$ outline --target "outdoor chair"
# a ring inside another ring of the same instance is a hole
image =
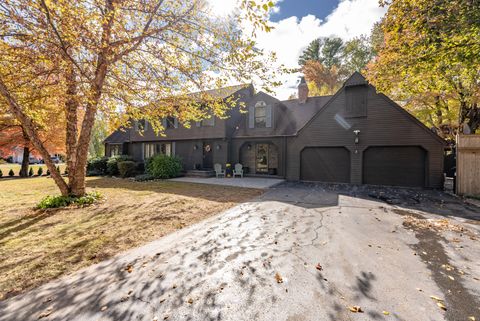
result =
[[[217,179],[218,178],[221,176],[225,177],[225,170],[222,170],[221,164],[216,163],[215,165],[214,163],[214,168],[216,175]]]
[[[235,176],[241,176],[239,177],[243,178],[243,168],[242,164],[238,163],[236,164],[235,165],[233,173],[233,177],[235,178]]]

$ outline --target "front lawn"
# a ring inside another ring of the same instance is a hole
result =
[[[0,300],[16,295],[50,280],[111,257],[118,253],[156,239],[166,234],[211,216],[260,194],[260,190],[231,187],[163,181],[151,182],[134,182],[124,179],[88,177],[88,187],[101,193],[106,197],[100,204],[82,208],[71,208],[58,210],[38,211],[32,209],[45,195],[59,193],[51,178],[37,178],[0,181]]]

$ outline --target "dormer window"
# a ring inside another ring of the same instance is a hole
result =
[[[166,127],[167,129],[176,128],[175,124],[176,122],[175,117],[169,116],[166,119]]]
[[[265,128],[266,126],[266,115],[267,117],[266,111],[267,107],[265,102],[264,101],[260,101],[255,104],[254,115],[254,123],[255,128]]]
[[[147,130],[148,122],[145,120],[136,120],[134,123],[134,127],[135,131],[145,131]]]

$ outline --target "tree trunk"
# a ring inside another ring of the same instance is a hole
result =
[[[21,124],[22,128],[25,132],[29,140],[44,159],[46,165],[50,172],[52,177],[63,195],[68,195],[70,190],[60,174],[56,169],[55,165],[52,161],[49,153],[43,144],[33,122],[23,111],[11,94],[1,78],[0,79],[0,94],[5,98],[8,107],[11,112]]]
[[[23,158],[20,171],[19,174],[20,177],[28,177],[29,161],[30,151],[28,146],[24,146],[23,151]]]
[[[75,174],[74,176],[76,165],[76,153],[78,134],[78,106],[79,106],[77,98],[77,85],[75,68],[71,62],[67,62],[69,65],[66,78],[67,84],[67,92],[66,90],[67,99],[65,104],[66,114],[66,153],[67,155],[66,166],[68,174],[69,185],[75,184]]]

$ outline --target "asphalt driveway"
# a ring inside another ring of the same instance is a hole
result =
[[[286,183],[269,190],[260,198],[238,206],[216,217],[179,231],[159,240],[24,294],[0,303],[0,320],[271,320],[436,320],[480,320],[480,211],[440,192],[341,186],[324,186]]]

